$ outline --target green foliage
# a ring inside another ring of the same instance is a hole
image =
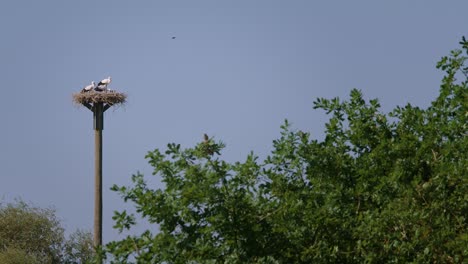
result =
[[[18,249],[37,259],[39,263],[60,263],[61,246],[63,242],[63,230],[60,225],[54,211],[50,209],[43,209],[30,206],[23,202],[19,202],[16,204],[9,204],[0,208],[0,251],[3,249]],[[12,254],[20,251],[6,251]]]
[[[39,260],[33,255],[29,254],[23,250],[12,248],[8,248],[5,250],[0,252],[0,263],[5,264],[34,264],[39,263]]]
[[[63,248],[63,258],[61,263],[65,264],[88,263],[92,263],[94,255],[93,239],[92,235],[89,231],[78,230],[72,233],[67,241],[65,241]]]
[[[311,139],[309,132],[293,131],[287,121],[281,128],[281,137],[274,141],[272,153],[261,163],[252,152],[243,162],[229,163],[221,159],[220,152],[225,145],[212,139],[187,149],[181,149],[180,145],[170,144],[164,153],[157,149],[148,153],[146,157],[154,169],[153,174],[161,177],[165,185],[164,189],[152,189],[140,173],[132,176],[133,187],[115,186],[111,188],[120,194],[124,200],[133,202],[139,215],[154,225],[158,232],[147,231],[138,236],[129,236],[123,240],[110,242],[105,249],[112,263],[267,263],[461,263],[468,259],[467,213],[468,209],[468,91],[464,52],[468,53],[468,43],[463,39],[462,48],[441,59],[436,66],[447,73],[442,81],[439,95],[426,110],[409,104],[396,108],[388,115],[381,112],[378,100],[365,100],[359,90],[353,88],[348,101],[333,99],[316,99],[314,108],[323,110],[332,117],[326,124],[324,141]],[[124,211],[115,213],[116,228],[122,233],[136,224],[136,217]],[[456,81],[459,76],[463,78],[461,82]]]
[[[30,263],[45,263],[43,264],[58,263],[63,264],[86,263],[94,257],[91,234],[89,232],[79,231],[72,234],[67,241],[64,236],[64,231],[60,223],[55,214],[54,210],[35,207],[20,201],[19,202],[5,205],[0,204],[0,263],[10,264],[17,263],[27,264]]]

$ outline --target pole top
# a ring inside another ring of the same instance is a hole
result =
[[[73,94],[73,102],[79,105],[83,105],[89,108],[86,104],[91,105],[100,103],[110,105],[110,106],[115,105],[123,104],[126,102],[127,94],[114,91],[98,91],[92,90],[87,92],[81,92]]]

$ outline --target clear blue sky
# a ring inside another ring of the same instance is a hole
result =
[[[114,78],[110,87],[128,93],[128,105],[106,112],[104,138],[104,242],[117,237],[111,218],[113,210],[124,208],[123,201],[109,189],[112,184],[129,184],[131,174],[139,170],[151,178],[151,168],[144,159],[146,151],[164,147],[171,141],[189,147],[200,141],[204,132],[226,142],[225,158],[232,161],[243,159],[250,150],[264,157],[271,148],[271,141],[279,136],[279,127],[285,118],[291,121],[294,128],[309,131],[316,137],[321,137],[326,118],[323,112],[312,110],[312,103],[316,97],[346,97],[353,87],[361,89],[367,98],[379,98],[385,111],[408,102],[425,108],[437,94],[442,74],[434,68],[437,61],[457,46],[461,36],[468,35],[468,1],[247,1],[201,1],[1,1],[0,6],[0,74],[2,102],[0,106],[0,197],[5,203],[18,197],[42,207],[54,206],[68,231],[78,228],[91,229],[93,213],[93,132],[91,111],[72,105],[71,95],[93,80],[98,81],[110,75]]]

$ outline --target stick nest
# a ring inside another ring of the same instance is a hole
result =
[[[73,94],[73,102],[77,104],[81,105],[85,103],[91,104],[100,103],[104,103],[112,105],[123,104],[126,102],[127,95],[123,93],[121,93],[114,91],[97,91],[91,90],[93,91],[86,92],[82,92]]]

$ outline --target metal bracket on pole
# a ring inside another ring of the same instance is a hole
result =
[[[91,104],[84,102],[85,103],[81,103],[90,110],[93,111],[93,106]]]
[[[110,103],[109,103],[105,105],[104,104],[103,111],[104,112],[112,106],[114,105]]]

